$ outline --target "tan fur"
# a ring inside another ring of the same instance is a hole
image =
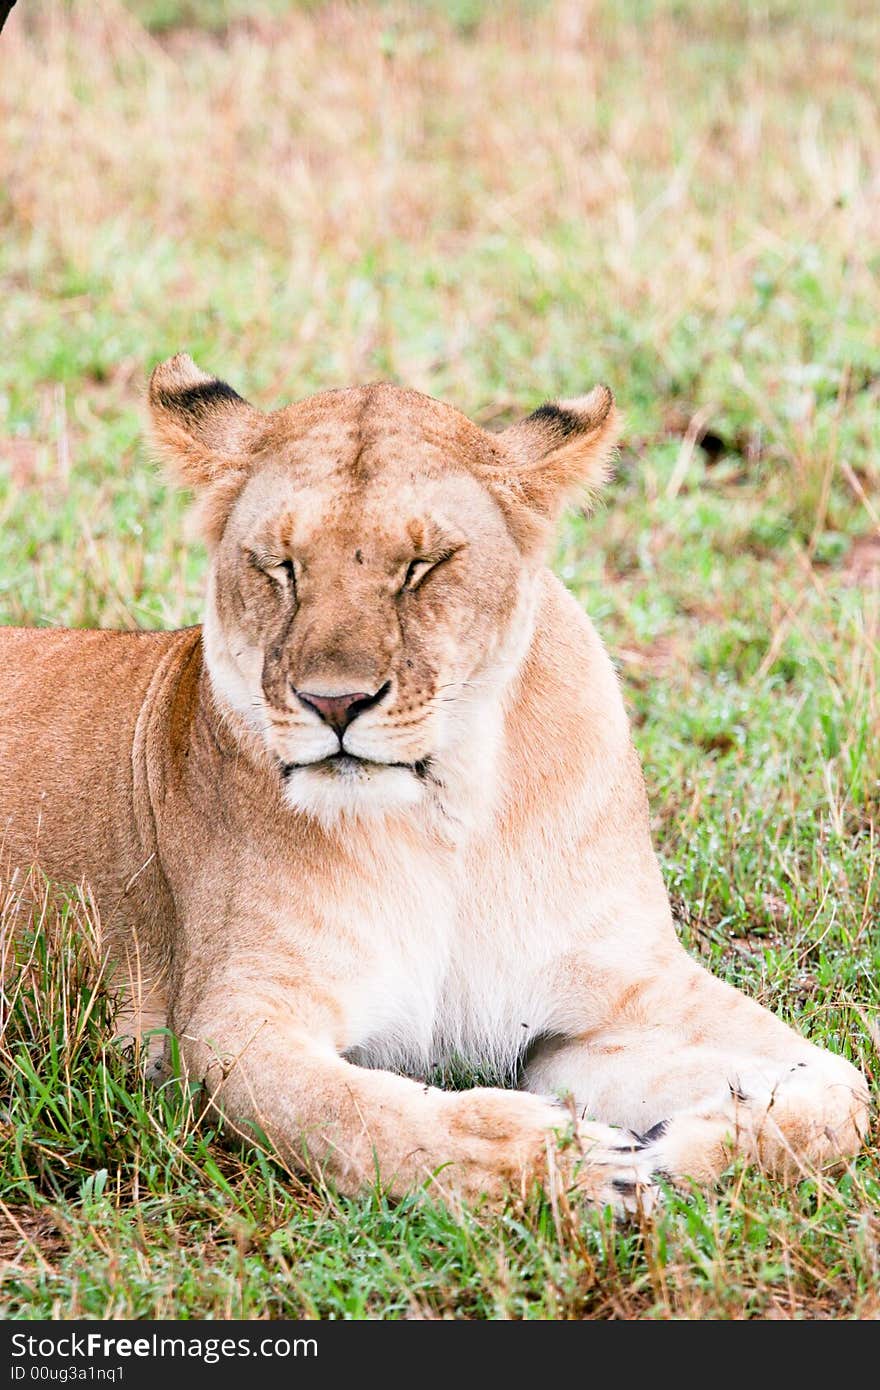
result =
[[[649,835],[645,795],[616,679],[593,626],[543,564],[543,546],[566,496],[601,482],[617,430],[608,389],[543,409],[503,434],[491,437],[442,403],[386,384],[324,394],[265,416],[180,356],[156,371],[149,391],[156,444],[198,498],[211,561],[204,628],[171,633],[0,631],[0,832],[10,864],[39,863],[54,880],[90,884],[117,969],[130,983],[135,1029],[166,1022],[181,1038],[184,1064],[238,1129],[260,1128],[291,1164],[324,1169],[347,1192],[379,1179],[393,1193],[427,1182],[443,1194],[499,1196],[555,1173],[590,1200],[624,1202],[658,1171],[712,1179],[736,1151],[779,1173],[798,1172],[857,1152],[866,1126],[866,1084],[851,1064],[804,1041],[765,1010],[707,974],[680,949]],[[455,1058],[504,1070],[522,1089],[443,1092],[418,1079]],[[360,712],[340,738],[307,697],[333,704],[357,694]],[[553,1136],[569,1123],[560,1095],[577,1107],[576,1141],[555,1152]]]

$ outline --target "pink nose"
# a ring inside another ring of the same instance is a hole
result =
[[[336,696],[325,696],[298,690],[294,691],[301,702],[315,711],[323,721],[330,725],[341,739],[345,731],[358,715],[378,702],[387,689],[387,685],[373,695],[363,692],[350,693]]]

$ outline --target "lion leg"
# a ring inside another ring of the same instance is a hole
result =
[[[657,1168],[674,1178],[690,1177],[711,1182],[738,1155],[772,1173],[796,1177],[853,1156],[860,1150],[868,1127],[868,1091],[864,1076],[844,1058],[810,1044],[757,1004],[701,969],[682,953],[675,969],[657,982],[632,982],[625,992],[629,1005],[623,1014],[579,1037],[549,1039],[532,1056],[523,1081],[527,1090],[545,1094],[572,1094],[580,1114],[631,1128],[642,1137]]]
[[[235,1130],[247,1136],[264,1135],[283,1161],[298,1171],[329,1177],[340,1191],[351,1195],[379,1184],[394,1197],[427,1185],[438,1198],[500,1199],[554,1178],[592,1203],[628,1208],[651,1201],[651,1169],[634,1137],[606,1126],[586,1123],[575,1126],[566,1109],[534,1095],[493,1089],[447,1092],[383,1071],[356,1067],[339,1056],[329,1042],[318,1042],[284,1022],[248,1015],[227,1026],[215,1016],[202,1024],[194,1019],[180,1040],[186,1073],[204,1080],[212,1105]]]

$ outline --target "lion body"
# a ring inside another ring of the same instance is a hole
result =
[[[276,776],[226,731],[204,664],[200,628],[162,634],[0,629],[0,663],[9,675],[0,682],[0,802],[5,812],[7,857],[19,864],[37,863],[57,883],[88,883],[114,955],[140,971],[139,996],[154,1027],[162,1024],[176,946],[194,918],[215,913],[235,885],[236,913],[223,908],[224,932],[216,950],[199,952],[206,976],[245,951],[234,930],[235,915],[247,922],[269,879],[281,904],[276,930],[300,963],[336,989],[336,1048],[361,1062],[420,1075],[457,1061],[512,1076],[536,1039],[565,1031],[567,1003],[555,977],[571,954],[601,931],[603,869],[565,828],[592,819],[592,854],[603,849],[596,823],[612,799],[628,878],[644,877],[643,900],[633,904],[633,924],[668,919],[665,895],[649,846],[644,794],[612,668],[587,618],[548,572],[535,633],[506,716],[490,805],[481,786],[457,813],[472,824],[468,836],[439,832],[433,816],[366,819],[348,827],[343,848],[336,828],[286,814]],[[583,743],[578,731],[601,718],[606,728],[601,743]],[[536,762],[526,733],[541,728],[541,759]]]
[[[428,1179],[473,1197],[548,1177],[548,1136],[565,1123],[552,1098],[567,1093],[580,1113],[577,1172],[561,1154],[556,1161],[593,1201],[648,1184],[655,1169],[711,1178],[737,1149],[781,1172],[835,1160],[857,1150],[865,1124],[864,1080],[848,1062],[811,1046],[769,1013],[701,970],[680,948],[650,837],[645,792],[614,670],[589,620],[539,560],[544,491],[568,469],[573,428],[549,416],[551,480],[517,475],[524,435],[510,438],[506,492],[473,474],[475,452],[489,477],[498,455],[461,416],[409,394],[334,393],[283,413],[258,435],[254,411],[176,361],[154,391],[160,437],[199,488],[213,559],[204,631],[128,634],[0,630],[0,824],[7,863],[38,864],[54,881],[88,883],[129,1007],[128,1030],[171,1029],[182,1039],[184,1062],[234,1125],[259,1128],[297,1166],[323,1165],[351,1191],[378,1174],[395,1191]],[[500,1073],[522,1089],[445,1092],[409,1081],[456,1062]],[[342,689],[362,713],[340,734],[314,711],[339,704]]]

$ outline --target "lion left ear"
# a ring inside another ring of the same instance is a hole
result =
[[[612,454],[620,432],[620,417],[608,386],[597,385],[585,396],[544,404],[522,421],[502,432],[497,438],[512,461],[513,467],[504,469],[496,481],[499,499],[511,516],[518,514],[523,532],[538,533],[523,539],[532,540],[546,534],[547,524],[554,521],[572,494],[595,492],[608,476]]]

